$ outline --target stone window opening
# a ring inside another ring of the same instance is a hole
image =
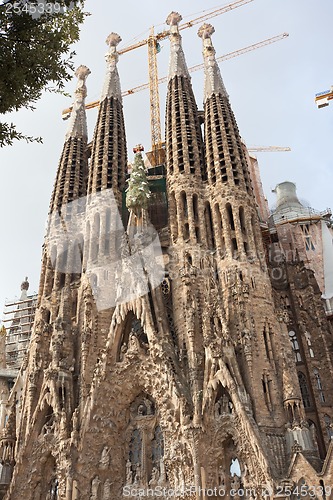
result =
[[[232,244],[232,250],[233,258],[236,259],[238,258],[238,247],[236,238],[232,238],[231,242]]]
[[[265,402],[267,407],[271,413],[273,409],[271,391],[271,382],[272,382],[267,373],[264,373],[262,377],[262,384]]]
[[[58,394],[60,406],[61,408],[65,408],[66,404],[66,400],[67,396],[66,388],[64,384],[64,379],[62,379],[62,382],[58,389]]]
[[[198,219],[198,198],[197,194],[194,194],[193,197],[192,201],[193,205],[193,211],[194,219],[197,223]]]
[[[207,202],[205,206],[205,223],[207,231],[207,240],[208,246],[210,250],[214,250],[216,245],[215,240],[214,232],[212,215],[211,211],[210,204]]]
[[[303,402],[304,408],[309,408],[312,406],[311,403],[310,394],[306,377],[303,372],[298,372],[298,376],[301,393]]]
[[[305,246],[307,251],[311,250],[314,251],[315,249],[315,247],[313,243],[312,236],[310,232],[310,224],[302,224],[300,226],[304,236]]]
[[[246,235],[247,231],[246,232],[245,215],[244,208],[241,206],[239,209],[239,217],[241,230],[244,235]]]
[[[197,226],[195,226],[195,231],[196,239],[197,243],[201,243],[200,228]]]
[[[235,229],[234,219],[233,214],[232,208],[229,202],[226,206],[227,211],[229,220],[230,227],[233,232]]]
[[[181,198],[182,212],[183,212],[182,214],[184,218],[187,218],[188,216],[187,200],[186,193],[183,191],[182,191],[180,196]]]
[[[270,333],[267,329],[265,325],[263,332],[263,336],[265,348],[266,356],[269,361],[271,361],[273,357],[272,354],[272,349],[270,335]]]
[[[297,337],[296,332],[292,330],[290,330],[289,333],[289,337],[295,357],[295,362],[297,363],[302,362],[302,359],[299,344]]]
[[[59,286],[60,288],[64,287],[66,278],[67,263],[68,257],[68,250],[66,249],[59,255],[58,259],[59,270],[58,268],[59,274]]]
[[[230,436],[223,444],[224,454],[224,458],[217,463],[217,476],[218,486],[226,492],[227,491],[232,492],[230,497],[240,498],[242,494],[240,494],[243,487],[242,477],[247,469],[238,457],[237,449],[234,442]]]
[[[233,476],[236,474],[240,479],[241,475],[241,468],[240,463],[237,457],[236,458],[232,458],[230,466],[230,475]]]
[[[186,223],[184,225],[184,240],[189,240],[190,236],[189,229],[189,225],[190,224]]]
[[[307,343],[309,351],[310,357],[312,358],[316,357],[314,355],[314,352],[312,348],[311,336],[309,332],[307,331],[305,331],[305,336]]]

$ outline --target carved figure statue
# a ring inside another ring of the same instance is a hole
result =
[[[90,500],[98,500],[99,496],[100,482],[101,484],[101,482],[98,476],[94,476],[96,477],[92,480],[91,487],[91,491]]]
[[[151,478],[149,482],[149,486],[155,486],[157,484],[159,477],[159,472],[157,468],[155,466],[152,470],[151,474]]]
[[[107,479],[104,484],[103,489],[103,493],[102,500],[110,500],[111,498],[111,480],[109,479]]]
[[[100,469],[105,470],[109,468],[110,464],[110,450],[108,446],[104,446],[104,447],[102,451],[101,458],[99,463]]]
[[[126,484],[128,485],[132,484],[133,480],[133,476],[131,464],[130,460],[128,459],[126,463]]]
[[[220,399],[215,403],[214,407],[215,413],[215,417],[217,417],[221,415],[221,401]]]
[[[134,483],[136,484],[140,483],[141,479],[141,466],[138,462],[138,464],[136,464],[136,468],[135,475]]]

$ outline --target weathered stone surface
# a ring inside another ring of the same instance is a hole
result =
[[[9,500],[23,499],[112,500],[128,497],[139,498],[139,488],[191,489],[188,499],[290,496],[287,492],[302,484],[315,487],[332,482],[330,427],[333,415],[332,386],[332,334],[323,309],[319,289],[313,274],[302,262],[267,261],[244,146],[216,63],[208,25],[202,29],[206,70],[204,141],[201,132],[198,112],[184,59],[177,25],[180,15],[171,14],[172,69],[168,85],[166,116],[166,170],[169,222],[164,234],[166,273],[163,283],[148,293],[99,311],[95,299],[98,282],[86,274],[84,266],[91,258],[91,237],[83,250],[83,272],[74,278],[66,272],[64,280],[52,267],[46,252],[43,261],[39,305],[26,368],[26,386],[17,436],[11,427],[3,434],[2,449],[10,455],[9,465],[13,468],[12,443],[16,441],[14,474],[5,498]],[[127,162],[121,102],[111,95],[101,105],[94,138],[88,193],[112,187],[120,202]],[[106,246],[106,220],[100,220],[97,233],[93,217],[88,225],[95,242],[96,259],[113,246]],[[129,215],[139,236],[149,222],[144,206]],[[129,258],[133,252],[124,236],[121,256]],[[60,188],[58,175],[52,200],[56,205]],[[114,283],[119,298],[124,291],[121,280]],[[112,70],[117,60],[114,43],[112,50]],[[201,491],[216,488],[215,496]],[[65,172],[63,158],[58,172]]]

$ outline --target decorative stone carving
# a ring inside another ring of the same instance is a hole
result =
[[[104,446],[103,450],[102,451],[101,458],[99,464],[100,469],[105,470],[106,470],[110,467],[111,451],[108,446]]]
[[[100,487],[101,481],[98,476],[95,476],[91,483],[91,489],[90,500],[99,500]]]

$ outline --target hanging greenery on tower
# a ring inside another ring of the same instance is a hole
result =
[[[130,176],[128,188],[126,190],[126,205],[129,210],[134,212],[137,216],[142,209],[147,211],[149,199],[151,196],[150,190],[145,171],[144,161],[143,160],[141,151],[143,150],[142,146],[134,148],[135,156],[132,171]]]

